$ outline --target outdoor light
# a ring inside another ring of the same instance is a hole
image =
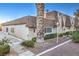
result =
[[[57,39],[56,43],[58,44],[58,28],[59,22],[57,22]]]
[[[73,27],[72,32],[74,31],[74,22],[75,16],[72,16],[72,29]]]
[[[59,22],[57,22],[57,27],[59,24]]]

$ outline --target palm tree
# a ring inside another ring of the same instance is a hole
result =
[[[77,17],[79,17],[79,9],[76,9],[76,12],[73,14]]]
[[[74,13],[75,17],[75,25],[76,31],[79,31],[79,8],[75,10],[77,11]]]
[[[40,43],[40,42],[44,42],[44,3],[36,3],[37,15],[37,22],[36,20],[37,26],[37,40],[36,41]]]

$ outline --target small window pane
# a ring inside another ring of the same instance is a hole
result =
[[[8,26],[6,29],[6,32],[8,32]]]
[[[14,33],[14,28],[11,28],[11,32]]]
[[[45,33],[49,33],[52,32],[52,28],[45,28]]]

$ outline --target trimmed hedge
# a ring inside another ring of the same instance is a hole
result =
[[[0,56],[2,56],[10,52],[10,46],[7,44],[3,44],[1,45],[0,46]]]
[[[53,34],[48,34],[44,36],[44,40],[55,38],[57,37],[57,33],[51,33]],[[60,33],[58,33],[58,37],[62,37],[64,35],[68,35],[66,36],[71,35],[72,35],[72,34],[71,30],[70,32]],[[34,42],[36,42],[36,37],[33,37],[32,40]],[[74,30],[74,32],[75,32],[75,31]]]
[[[62,37],[63,35],[63,33],[61,33],[57,36]]]
[[[34,47],[35,42],[31,40],[29,40],[31,41],[27,40],[21,43],[23,44],[21,45],[29,47]]]
[[[62,34],[64,35],[72,35],[72,34],[71,30],[70,32],[66,32]]]
[[[49,34],[45,35],[44,39],[47,40],[47,39],[51,39],[57,37],[57,33],[53,33],[55,34]],[[71,30],[70,32],[60,33],[59,32],[58,36],[61,37],[64,35],[68,35],[66,36],[71,35],[72,35],[72,34]],[[75,32],[75,31],[74,30],[74,32]]]
[[[53,38],[54,38],[58,35],[55,33],[53,34],[49,34],[45,35],[44,40],[50,39]],[[36,37],[33,37],[32,40],[34,42],[36,42]]]
[[[58,35],[55,33],[53,34],[49,34],[45,35],[44,39],[46,40],[49,39],[54,38]]]
[[[79,43],[79,32],[77,31],[78,32],[74,32],[72,35],[72,41],[75,43]]]

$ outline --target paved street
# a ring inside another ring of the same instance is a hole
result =
[[[70,42],[68,43],[63,45],[57,48],[46,53],[41,56],[79,56],[79,43],[76,43]]]

